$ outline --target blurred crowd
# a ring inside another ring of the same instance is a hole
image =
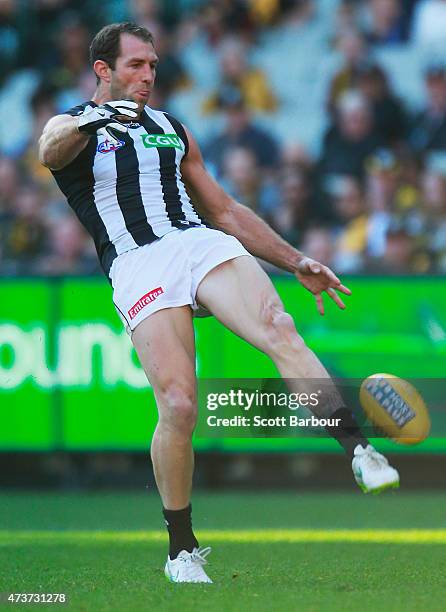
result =
[[[87,0],[0,0],[0,271],[4,276],[31,275],[100,274],[93,244],[71,212],[48,171],[38,163],[36,152],[38,138],[48,118],[92,97],[96,81],[88,62],[88,46],[94,32],[107,23],[130,20],[146,26],[154,33],[160,63],[151,106],[171,112],[192,129],[200,143],[208,169],[231,195],[257,212],[292,244],[341,273],[397,274],[446,273],[446,0],[111,0],[103,4]]]

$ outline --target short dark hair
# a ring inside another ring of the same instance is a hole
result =
[[[120,52],[120,36],[124,33],[130,34],[150,44],[154,45],[153,35],[148,29],[131,22],[124,22],[122,23],[113,23],[102,28],[95,36],[90,44],[89,55],[90,63],[92,67],[97,60],[105,61],[113,71],[115,68],[116,61]],[[100,80],[97,76],[97,83]]]

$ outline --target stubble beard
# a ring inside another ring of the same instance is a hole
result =
[[[121,84],[112,79],[110,86],[110,93],[112,100],[131,100],[138,104],[138,112],[139,116],[143,112],[145,105],[148,101],[139,101],[134,99],[134,97],[127,93],[125,91]]]

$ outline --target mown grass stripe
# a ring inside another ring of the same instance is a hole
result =
[[[269,529],[265,530],[198,530],[198,536],[203,542],[262,543],[339,542],[364,543],[431,544],[446,544],[446,529],[409,529],[393,530],[373,529],[355,530],[289,529]],[[61,543],[68,542],[166,542],[166,534],[165,530],[143,531],[37,531],[16,530],[18,531],[0,531],[0,545],[23,544],[43,542],[54,542]]]

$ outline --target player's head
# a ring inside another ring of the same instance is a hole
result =
[[[146,104],[153,88],[158,60],[154,47],[152,34],[144,27],[128,22],[111,24],[101,29],[96,35],[90,45],[90,61],[96,75],[98,85],[103,91],[110,95],[110,99],[132,99],[139,104],[141,108]]]

